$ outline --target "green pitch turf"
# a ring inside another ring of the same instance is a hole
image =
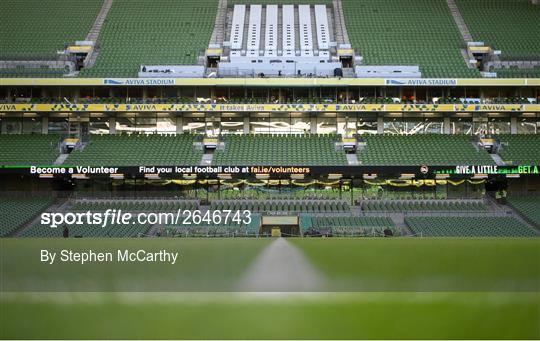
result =
[[[4,291],[189,291],[234,291],[238,279],[253,260],[271,240],[267,239],[173,239],[162,238],[157,239],[0,239],[0,253],[2,261],[2,285]],[[179,252],[179,260],[173,265],[166,263],[88,263],[84,264],[55,262],[52,266],[40,262],[40,249],[59,252],[63,249],[85,252],[89,250],[114,253],[117,249],[136,251],[142,249],[152,253],[165,249],[171,252]]]
[[[411,238],[379,239],[349,238],[320,240],[303,238],[292,240],[308,257],[314,266],[324,273],[327,278],[331,278],[333,290],[345,291],[540,291],[540,238]]]
[[[235,291],[235,286],[250,264],[265,247],[271,243],[273,239],[162,239],[1,239],[2,291]],[[317,270],[326,278],[325,289],[329,291],[540,291],[540,238],[520,239],[408,238],[383,239],[379,238],[361,239],[304,238],[288,240],[298,247]],[[83,265],[57,262],[51,266],[41,263],[39,258],[41,248],[59,252],[62,248],[78,251],[113,251],[119,249],[158,251],[162,249],[179,252],[179,259],[175,265],[164,263],[88,263]]]
[[[407,238],[385,239],[330,239],[290,239],[325,279],[328,291],[350,290],[363,292],[286,293],[246,293],[230,292],[249,264],[273,239],[160,239],[40,240],[0,239],[1,268],[0,339],[32,338],[91,339],[127,338],[132,339],[362,339],[428,338],[433,339],[540,339],[540,239],[419,239]],[[176,265],[120,264],[101,264],[45,266],[38,261],[40,248],[57,249],[63,248],[104,250],[117,248],[178,249],[182,257]],[[223,291],[219,292],[125,292],[130,291],[161,291],[185,291]],[[95,291],[91,292],[42,292],[51,291]]]
[[[536,339],[540,337],[538,304],[540,297],[537,293],[455,293],[354,293],[290,294],[278,293],[269,295],[232,293],[211,294],[180,293],[70,294],[16,294],[1,297],[0,337],[14,339],[18,338],[105,339],[123,338],[134,339],[319,339],[394,339],[398,338],[459,339]]]

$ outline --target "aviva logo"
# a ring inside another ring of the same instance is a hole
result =
[[[479,106],[480,110],[491,111],[502,111],[523,110],[523,105],[518,105],[520,104],[515,105],[511,105],[499,104],[501,105],[495,104],[484,104]]]
[[[391,79],[387,79],[386,81],[386,85],[406,85],[406,81],[397,80]]]
[[[14,104],[0,104],[0,110],[11,111],[16,111],[16,105]]]
[[[104,82],[105,85],[120,85],[124,84],[124,82],[116,80],[110,79],[105,79]]]
[[[150,111],[155,111],[157,110],[157,106],[153,104],[135,104],[133,105],[126,105],[126,110],[131,110]]]

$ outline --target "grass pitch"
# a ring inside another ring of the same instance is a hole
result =
[[[377,339],[413,338],[446,339],[540,339],[540,239],[397,239],[291,239],[326,280],[329,292],[309,293],[243,293],[231,291],[250,263],[273,240],[255,239],[38,240],[2,239],[0,243],[2,292],[0,299],[0,338],[83,339],[123,338],[136,339]],[[177,265],[119,264],[90,264],[82,266],[45,266],[37,261],[41,247],[52,248],[108,249],[113,248],[148,249],[177,248],[182,255]],[[203,290],[220,292],[178,292]],[[164,288],[177,292],[157,292]],[[356,292],[335,292],[340,290],[360,291]]]
[[[2,296],[0,337],[4,338],[116,339],[354,339],[394,339],[398,338],[433,339],[539,339],[539,293],[404,293],[277,293],[273,294],[225,293],[104,293],[64,294],[60,293],[34,294],[12,294]]]

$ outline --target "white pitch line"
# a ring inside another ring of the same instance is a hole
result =
[[[244,276],[239,283],[238,289],[247,292],[280,292],[323,291],[324,285],[324,279],[314,268],[304,254],[288,241],[284,238],[278,238],[265,248],[261,253],[251,264],[246,271]]]

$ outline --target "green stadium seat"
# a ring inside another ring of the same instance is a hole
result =
[[[526,220],[540,228],[540,198],[537,196],[508,196],[507,199],[507,203],[523,216]]]
[[[321,217],[302,214],[299,221],[301,231],[304,235],[309,229],[314,229],[320,232],[329,231],[334,237],[343,237],[364,236],[371,237],[384,236],[384,230],[388,229],[392,231],[394,235],[400,235],[401,231],[397,228],[392,220],[388,217],[339,216],[333,217],[329,216]]]
[[[199,165],[201,161],[203,152],[194,148],[194,135],[187,134],[169,135],[156,134],[148,135],[143,135],[134,134],[130,135],[92,135],[89,142],[83,150],[76,150],[72,152],[64,163],[71,166],[83,165],[90,166],[128,166],[151,165]]]
[[[389,166],[396,165],[443,165],[478,164],[489,165],[495,164],[493,160],[485,150],[477,150],[472,144],[469,136],[459,135],[424,134],[422,135],[367,135],[362,137],[366,144],[365,147],[357,152],[357,157],[362,165],[385,165]]]
[[[100,51],[94,66],[82,70],[79,76],[92,78],[99,77],[136,77],[141,65],[168,65],[197,64],[198,57],[208,45],[215,21],[218,4],[217,0],[198,1],[194,0],[115,0],[109,12],[98,39]]]
[[[364,58],[364,63],[368,65],[419,65],[423,77],[444,78],[463,78],[480,77],[479,71],[475,69],[469,69],[460,51],[464,44],[445,1],[438,0],[397,1],[387,0],[342,0],[347,31],[353,47],[359,50]]]
[[[508,134],[498,136],[502,146],[499,152],[499,154],[504,162],[515,165],[536,165],[540,164],[540,135],[534,134],[512,135]]]
[[[28,166],[32,165],[39,166],[51,166],[60,154],[58,145],[60,141],[60,136],[52,134],[15,134],[13,135],[0,135],[0,165],[11,165]]]
[[[0,60],[57,60],[57,50],[63,50],[66,44],[85,39],[97,16],[103,4],[103,0],[26,0],[22,2],[18,0],[2,0],[0,7],[0,30],[2,34],[0,41]],[[43,70],[39,69],[36,75],[42,76]],[[0,76],[8,77],[4,73]]]
[[[461,200],[457,201],[449,200],[392,200],[386,201],[372,200],[362,201],[362,210],[368,212],[408,212],[413,211],[436,212],[485,212],[488,208],[486,203],[476,200]]]
[[[467,217],[445,216],[435,216],[431,217],[405,217],[405,224],[418,236],[429,237],[533,237],[539,235],[536,231],[523,223],[514,217]]]
[[[340,138],[336,135],[321,135],[312,134],[303,136],[287,135],[229,135],[225,137],[225,150],[218,150],[214,154],[213,165],[285,165],[289,166],[300,165],[347,165],[347,160],[344,152],[336,150],[334,145]]]
[[[306,212],[318,213],[347,212],[351,210],[348,204],[342,201],[332,200],[267,200],[263,201],[253,200],[219,200],[211,202],[210,210],[249,210],[253,212],[262,213],[274,214],[278,213],[289,214],[308,213]]]
[[[53,203],[53,199],[51,198],[35,196],[35,197],[24,198],[10,197],[0,197],[0,237],[6,236],[20,227],[29,222],[41,212],[42,212]]]
[[[487,0],[456,0],[456,3],[475,41],[481,41],[495,49],[502,50],[501,59],[506,60],[537,60],[540,55],[540,26],[538,18],[540,18],[540,7],[532,4],[527,0],[497,1]]]

